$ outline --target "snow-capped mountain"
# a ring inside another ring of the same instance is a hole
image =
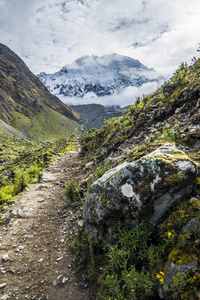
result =
[[[93,98],[106,96],[121,93],[126,88],[131,86],[138,87],[145,83],[159,81],[161,78],[154,69],[150,69],[137,60],[135,60],[129,57],[116,54],[112,54],[110,55],[105,55],[101,57],[97,56],[85,56],[78,59],[71,64],[67,64],[59,71],[53,74],[47,74],[43,72],[38,75],[38,78],[44,83],[51,93],[61,98],[66,97]]]

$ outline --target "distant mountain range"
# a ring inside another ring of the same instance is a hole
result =
[[[80,121],[79,123],[83,125],[85,130],[90,130],[88,129],[95,128],[100,129],[101,127],[105,125],[105,120],[111,119],[114,117],[119,117],[129,108],[127,107],[123,108],[112,106],[108,107],[104,107],[103,105],[93,103],[93,104],[73,105],[70,107],[79,114],[80,114]]]
[[[75,97],[93,99],[91,98],[102,97],[121,93],[126,88],[131,86],[138,87],[145,83],[158,81],[162,79],[154,69],[150,69],[137,60],[135,60],[129,57],[116,54],[109,55],[105,55],[101,57],[95,56],[85,56],[78,59],[71,64],[67,64],[59,71],[53,74],[47,74],[43,72],[38,75],[38,77],[45,85],[51,93],[61,98],[62,99],[66,97]]]

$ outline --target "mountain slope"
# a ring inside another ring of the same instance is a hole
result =
[[[39,114],[46,106],[46,113],[51,109],[60,114],[59,118],[63,119],[64,115],[68,119],[75,121],[79,120],[79,115],[66,105],[63,103],[56,97],[52,95],[35,75],[29,70],[25,64],[16,54],[3,44],[0,44],[0,113],[0,117],[4,122],[11,123],[15,123],[15,114],[16,112],[20,114],[25,117],[32,118]],[[28,131],[25,125],[24,127],[24,131]]]
[[[200,224],[200,79],[200,59],[191,66],[182,64],[175,74],[152,94],[138,99],[122,117],[106,121],[106,125],[99,130],[91,130],[82,137],[80,156],[85,167],[85,177],[89,179],[93,178],[92,184],[86,193],[85,207],[83,215],[88,236],[83,230],[78,233],[76,243],[73,243],[73,250],[77,255],[77,261],[87,266],[88,278],[93,274],[92,280],[97,279],[96,291],[99,287],[98,299],[184,299],[198,299],[200,288],[200,254],[199,250]],[[190,174],[190,162],[194,167],[194,177],[191,181],[184,175],[180,175],[181,169]],[[149,223],[151,211],[161,218],[157,224]],[[183,183],[183,189],[187,190],[187,184],[192,186],[186,195],[181,192],[181,183]],[[175,188],[183,198],[175,204],[176,196]],[[96,232],[92,245],[88,243],[89,238]],[[157,208],[155,204],[155,189],[158,189]],[[93,250],[90,258],[86,255],[93,244]],[[145,211],[136,212],[143,205],[147,205]],[[105,228],[109,223],[109,217],[114,228]],[[159,161],[159,166],[156,171],[154,167]],[[98,229],[92,231],[96,223]],[[169,210],[168,199],[172,205]],[[161,206],[165,210],[161,215]],[[172,174],[173,167],[177,170]],[[109,243],[106,236],[110,238]],[[164,165],[170,168],[165,169]]]
[[[61,97],[71,97],[90,98],[101,97],[109,95],[121,93],[126,88],[130,86],[140,86],[145,83],[153,81],[157,81],[161,79],[155,71],[155,70],[148,68],[138,61],[128,57],[115,54],[110,55],[105,55],[101,57],[95,56],[85,56],[78,59],[73,63],[65,66],[59,71],[54,74],[39,73],[38,77],[54,95]]]
[[[130,106],[129,110],[122,117],[108,121],[106,126],[95,133],[94,131],[85,135],[82,140],[82,155],[90,159],[93,156],[102,157],[121,147],[125,141],[130,145],[139,143],[143,144],[145,140],[155,140],[164,133],[168,135],[174,135],[173,128],[178,128],[179,135],[182,142],[194,145],[200,137],[200,104],[199,100],[200,94],[200,81],[199,77],[200,67],[200,59],[194,65],[189,67],[183,64],[176,72],[172,78],[167,81],[154,93],[143,98],[138,98],[135,105]]]
[[[86,105],[75,105],[71,106],[73,110],[80,114],[81,118],[80,119],[80,123],[88,130],[92,128],[95,128],[100,129],[105,124],[105,120],[112,119],[110,118],[122,116],[123,112],[128,108],[123,108],[115,107],[107,108],[102,105],[98,104],[88,104]]]

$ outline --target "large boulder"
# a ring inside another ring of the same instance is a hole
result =
[[[95,237],[100,236],[109,239],[112,234],[114,219],[123,219],[128,217],[132,220],[138,220],[147,219],[153,226],[157,225],[160,219],[173,205],[187,197],[191,192],[196,179],[196,165],[185,153],[179,150],[173,144],[167,144],[160,147],[155,151],[147,155],[136,161],[129,163],[126,162],[107,172],[99,179],[93,183],[87,196],[84,212],[85,223],[87,232]]]

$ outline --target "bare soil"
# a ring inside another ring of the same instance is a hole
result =
[[[64,210],[63,191],[65,186],[73,179],[79,180],[84,175],[81,175],[79,163],[77,158],[78,152],[68,152],[67,154],[56,158],[46,171],[50,175],[54,177],[48,180],[30,185],[27,191],[19,197],[18,201],[10,208],[6,211],[7,221],[0,228],[0,299],[21,300],[21,299],[44,300],[78,300],[92,299],[87,282],[83,282],[78,276],[78,273],[73,268],[73,259],[71,255],[67,250],[67,244],[71,243],[77,234],[78,222],[81,226],[81,213],[82,207],[72,206]]]

